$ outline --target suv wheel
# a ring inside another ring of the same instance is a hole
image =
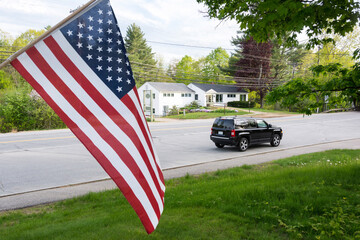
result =
[[[280,136],[278,134],[274,134],[271,141],[271,145],[275,147],[279,146],[280,142]]]
[[[216,143],[215,144],[217,148],[223,148],[224,146],[224,144]]]
[[[239,150],[241,151],[245,151],[247,150],[249,146],[249,142],[247,138],[243,137],[240,139],[239,146]]]

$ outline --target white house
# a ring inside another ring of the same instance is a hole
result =
[[[153,82],[145,82],[138,90],[141,103],[144,110],[146,114],[150,115],[150,101],[152,101],[152,105],[153,107],[152,111],[155,116],[163,116],[168,114],[170,108],[174,106],[178,108],[184,107],[184,106],[189,104],[195,100],[195,92],[182,83]],[[153,96],[149,95],[151,90],[152,95]]]
[[[208,84],[192,83],[187,86],[195,92],[195,101],[197,101],[199,105],[204,106],[211,106],[215,104],[222,104],[227,103],[233,101],[248,101],[248,92],[236,86],[230,85]]]
[[[168,114],[169,110],[174,106],[181,108],[195,101],[202,106],[210,106],[227,103],[231,101],[248,101],[248,92],[232,85],[204,84],[192,83],[187,86],[182,83],[152,82],[145,82],[138,90],[141,103],[144,110],[147,115],[150,115],[151,108],[150,106],[152,101],[153,111],[154,116],[164,116]]]

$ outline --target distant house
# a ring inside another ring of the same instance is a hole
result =
[[[189,104],[195,100],[195,92],[182,83],[177,83],[155,82],[145,82],[138,90],[141,103],[144,110],[146,114],[150,115],[150,100],[152,100],[153,109],[152,109],[154,116],[164,116],[168,114],[169,110],[174,106],[178,108],[184,107],[184,106]],[[150,91],[151,89],[152,96],[150,96]]]
[[[248,101],[248,92],[236,86],[230,85],[206,84],[192,83],[187,86],[195,92],[195,101],[197,101],[199,105],[204,106],[212,106],[217,104],[221,105],[233,101]]]
[[[153,112],[154,116],[164,116],[168,114],[170,109],[174,106],[181,108],[189,104],[195,100],[199,105],[204,106],[222,105],[232,101],[248,101],[248,92],[235,86],[229,85],[205,84],[192,83],[187,86],[182,83],[152,82],[145,82],[138,90],[141,103],[144,110],[147,115],[150,115],[150,103],[152,100]]]

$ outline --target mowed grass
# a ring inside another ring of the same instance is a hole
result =
[[[249,114],[248,112],[240,110],[237,111],[239,112],[231,111],[227,111],[226,110],[225,115],[223,111],[213,112],[200,112],[186,113],[184,116],[183,114],[166,116],[166,118],[181,119],[202,119],[215,118],[223,116],[231,116],[240,115]]]
[[[92,193],[85,196],[48,205],[0,213],[0,239],[119,239],[317,239],[360,239],[360,150],[333,150],[324,152],[297,156],[260,165],[251,165],[195,176],[190,176],[166,181],[165,209],[158,226],[154,233],[147,235],[136,215],[119,191],[115,190],[98,193]]]

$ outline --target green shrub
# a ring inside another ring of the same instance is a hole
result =
[[[174,105],[173,107],[169,109],[169,111],[168,115],[178,115],[179,113],[179,109]]]
[[[20,131],[31,130],[45,129],[64,128],[65,124],[61,120],[55,113],[46,103],[44,100],[39,97],[30,96],[29,92],[25,90],[19,90],[14,91],[8,91],[1,95],[0,96],[0,132]]]
[[[254,108],[255,104],[255,102],[239,101],[231,101],[233,102],[228,102],[228,106],[231,107],[245,108],[249,108],[250,105],[250,108]]]
[[[195,101],[192,101],[191,103],[185,106],[185,108],[190,110],[191,109],[197,109],[202,107]]]

